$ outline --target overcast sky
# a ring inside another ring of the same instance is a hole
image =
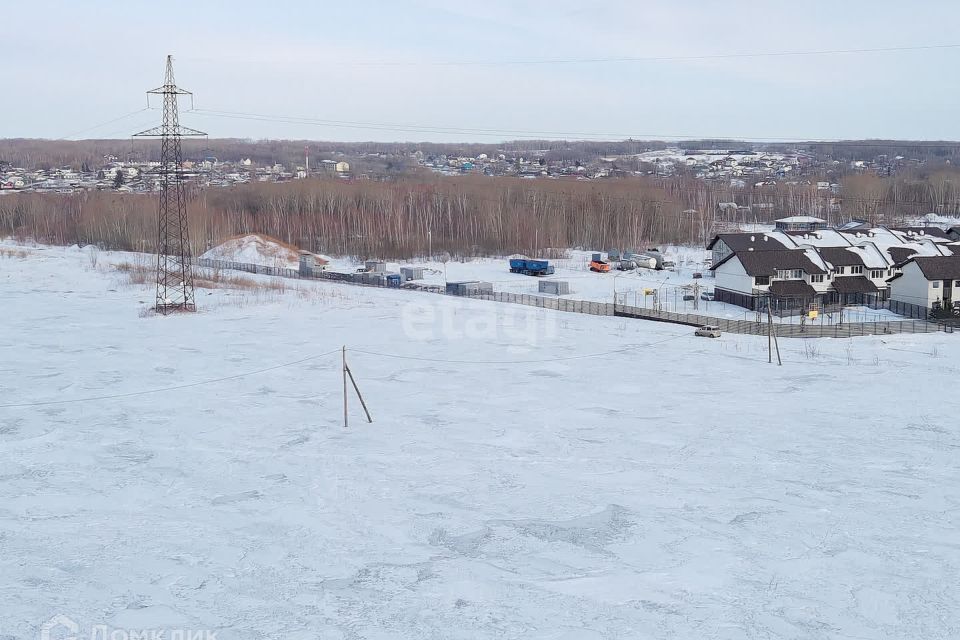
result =
[[[220,137],[403,141],[494,141],[551,131],[546,137],[683,137],[960,139],[957,77],[960,49],[776,57],[592,63],[502,64],[520,61],[625,57],[678,56],[959,44],[960,4],[952,0],[706,1],[426,0],[311,2],[233,0],[229,2],[161,1],[148,3],[88,0],[7,7],[3,13],[3,74],[0,80],[0,137],[123,137],[159,122],[159,111],[145,111],[99,128],[90,128],[144,107],[146,90],[162,84],[165,54],[173,54],[178,85],[194,92],[196,108],[362,124],[336,126],[182,114],[181,122]]]

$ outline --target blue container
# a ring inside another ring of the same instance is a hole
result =
[[[554,269],[547,260],[523,259],[510,259],[510,271],[514,273],[521,273],[525,275],[533,275],[537,276],[548,275],[554,273]]]
[[[401,276],[398,274],[388,274],[386,277],[386,283],[388,287],[401,287]]]

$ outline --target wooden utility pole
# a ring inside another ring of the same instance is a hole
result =
[[[772,363],[772,336],[771,323],[768,317],[768,332],[767,330],[768,338],[768,363]],[[769,306],[768,308],[768,315],[769,313]]]
[[[776,331],[774,322],[773,321],[772,311],[770,301],[768,300],[767,308],[768,314],[768,362],[772,363],[772,352],[770,348],[770,343],[772,342],[774,348],[775,348],[778,360],[778,366],[782,366],[782,362],[778,344]]]

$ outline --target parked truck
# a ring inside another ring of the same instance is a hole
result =
[[[602,273],[606,273],[610,271],[610,265],[608,262],[601,260],[593,260],[590,262],[589,269],[592,271]]]
[[[546,260],[541,260],[522,258],[510,259],[510,272],[533,276],[542,276],[554,274],[554,267]]]

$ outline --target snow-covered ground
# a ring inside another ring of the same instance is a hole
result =
[[[32,640],[53,616],[66,616],[86,639],[100,624],[111,630],[213,630],[219,638],[465,639],[802,638],[956,638],[960,629],[960,545],[960,477],[958,473],[960,341],[945,333],[816,341],[780,340],[785,366],[767,365],[765,338],[745,336],[698,339],[684,326],[572,314],[418,293],[298,281],[282,290],[198,290],[199,313],[162,318],[142,314],[154,295],[150,285],[132,285],[110,265],[130,258],[101,251],[95,265],[84,249],[0,247],[0,570],[0,639]],[[353,399],[350,428],[342,427],[341,344],[376,421],[368,426]]]
[[[665,311],[688,313],[735,320],[753,320],[757,313],[735,305],[701,299],[685,300],[684,295],[693,295],[695,285],[700,287],[699,292],[713,292],[714,281],[706,261],[711,256],[709,251],[689,246],[665,246],[663,251],[668,260],[674,261],[676,266],[668,270],[639,269],[622,272],[615,269],[608,273],[591,272],[589,268],[592,252],[569,250],[569,258],[549,260],[555,268],[555,274],[544,278],[509,273],[509,258],[475,258],[459,261],[452,260],[446,263],[429,261],[388,262],[389,271],[398,271],[401,266],[425,266],[424,283],[442,286],[446,282],[478,280],[492,283],[495,291],[537,295],[540,279],[568,281],[571,292],[562,298],[613,303],[615,293],[617,303],[648,308],[655,308],[654,296],[646,292],[658,290],[659,308]],[[874,322],[904,319],[888,310],[877,310],[864,307],[852,307],[844,310],[843,322]],[[363,264],[343,259],[332,259],[330,270],[352,272]],[[800,316],[774,318],[779,323],[800,323]],[[839,318],[825,315],[816,322],[834,324]],[[698,272],[702,278],[693,278]]]
[[[735,320],[756,319],[756,313],[735,305],[701,299],[699,292],[712,292],[714,280],[708,266],[709,252],[699,247],[667,245],[663,250],[665,258],[675,263],[674,268],[659,271],[644,269],[622,272],[615,269],[608,273],[591,272],[589,266],[593,252],[569,249],[567,258],[549,260],[555,268],[555,275],[544,278],[509,273],[509,258],[475,258],[443,262],[432,260],[415,260],[387,263],[388,271],[398,272],[402,266],[420,266],[425,268],[423,283],[442,287],[447,282],[478,280],[492,283],[495,291],[525,294],[537,294],[541,279],[561,280],[569,283],[571,292],[563,298],[601,302],[617,302],[621,304]],[[203,254],[205,258],[291,268],[298,267],[297,251],[280,243],[255,234],[227,241]],[[852,307],[844,310],[842,322],[877,322],[904,319],[888,310],[877,310],[864,307]],[[330,271],[350,273],[362,267],[364,263],[344,257],[333,258],[322,256]],[[815,322],[830,324],[841,322],[838,316],[824,315]],[[774,319],[780,323],[800,323],[799,315]],[[660,302],[651,294],[655,289]]]

